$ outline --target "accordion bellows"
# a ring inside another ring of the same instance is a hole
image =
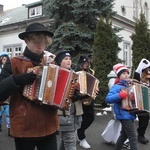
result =
[[[53,64],[48,65],[50,66],[39,66],[31,68],[28,68],[27,72],[31,72],[32,70],[36,75],[37,73],[37,78],[32,85],[26,85],[23,91],[23,95],[29,99],[29,100],[38,102],[44,104],[57,107],[60,109],[62,109],[69,110],[71,102],[71,98],[69,97],[70,91],[72,87],[78,80],[78,76],[75,72],[65,69]]]
[[[99,84],[99,80],[91,74],[85,71],[79,71],[77,72],[76,72],[79,76],[80,89],[80,93],[86,95],[90,96],[89,97],[88,99],[84,100],[83,99],[83,103],[86,105],[88,105],[92,102],[91,101],[95,99],[97,95],[95,92],[95,89],[98,88]]]
[[[135,83],[128,89],[123,89],[121,90],[126,90],[128,93],[128,97],[126,99],[122,99],[121,103],[122,109],[123,109],[127,110],[136,114],[136,113],[138,114],[142,113],[146,113],[150,111],[149,98],[149,88],[146,86],[141,84]]]

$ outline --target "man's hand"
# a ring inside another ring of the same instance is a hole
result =
[[[25,85],[32,84],[36,78],[36,74],[35,74],[32,72],[28,73],[26,73],[18,75],[16,75],[12,78],[14,78],[14,82],[18,85]]]

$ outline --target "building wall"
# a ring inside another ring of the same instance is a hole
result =
[[[120,0],[122,1],[118,0],[115,0],[114,10],[117,11],[118,14],[132,21],[135,21],[134,12],[135,9],[137,13],[137,18],[139,19],[140,14],[143,9],[143,13],[145,10],[145,3],[147,3],[148,9],[148,20],[146,21],[150,22],[150,1],[148,0]],[[122,7],[126,8],[125,9],[125,15],[122,11]]]
[[[2,48],[7,45],[18,44],[23,44],[24,42],[18,38],[18,33],[13,33],[15,34],[9,34],[9,37],[8,35],[4,35],[0,36],[0,43],[1,41],[2,45],[0,45],[0,49],[4,49]]]
[[[50,22],[49,18],[45,17],[42,13],[42,5],[41,1],[37,0],[38,1],[27,5],[25,5],[9,10],[5,11],[1,10],[0,15],[0,53],[3,52],[8,52],[11,57],[14,56],[16,56],[22,53],[23,52],[26,45],[24,41],[20,39],[19,40],[18,34],[25,31],[26,27],[30,24],[34,22],[40,22],[45,25],[46,25]],[[28,12],[30,17],[28,19]],[[10,19],[7,19],[8,18]]]
[[[135,33],[134,28],[134,27],[136,20],[140,18],[141,9],[141,5],[143,10],[146,2],[148,7],[147,6],[148,23],[150,23],[150,0],[120,0],[115,0],[114,10],[117,11],[117,15],[113,18],[112,17],[112,22],[113,26],[119,27],[124,29],[117,34],[121,36],[123,41],[120,43],[119,44],[119,48],[120,46],[121,50],[118,55],[120,59],[122,59],[125,65],[130,68],[132,67],[132,43],[133,43],[130,37],[131,37],[131,35]],[[135,5],[137,9],[136,8],[137,17],[134,16],[135,10]],[[122,11],[122,7],[124,7],[125,8],[125,13],[123,13],[124,11]],[[134,2],[136,2],[136,6],[135,4]],[[150,25],[149,28],[150,30]]]
[[[131,20],[133,20],[133,15],[131,15],[133,11],[131,10],[133,10],[132,7],[133,2],[132,1],[134,0],[120,0],[122,1],[118,0],[115,0],[114,10],[117,11],[118,14],[127,18]],[[122,11],[122,6],[125,6],[125,9],[126,11],[124,16],[122,12],[121,9]]]
[[[122,59],[127,66],[127,67],[131,67],[132,65],[132,48],[131,50],[132,45],[132,41],[130,37],[134,32],[134,27],[136,19],[139,18],[139,15],[141,11],[141,5],[143,10],[144,10],[144,4],[147,3],[148,9],[148,20],[150,25],[150,0],[115,0],[114,10],[117,11],[117,15],[116,16],[112,18],[112,25],[114,26],[123,28],[124,29],[117,34],[124,38],[121,38],[124,40],[120,43],[119,44],[119,48],[120,46],[121,50],[118,55],[120,59]],[[5,46],[12,46],[12,50],[16,48],[18,51],[18,45],[22,46],[21,47],[21,51],[23,51],[25,47],[25,45],[24,41],[20,40],[18,37],[18,35],[19,33],[24,31],[27,24],[31,23],[32,21],[30,20],[25,20],[27,21],[23,21],[20,25],[15,24],[15,30],[13,29],[4,31],[4,29],[0,32],[1,36],[0,37],[0,52],[6,51]],[[35,22],[39,21],[44,24],[50,23],[49,22],[49,20],[45,19],[42,21],[40,17],[35,20],[34,19],[33,22],[35,21]],[[137,17],[134,17],[135,14],[134,9],[138,10],[137,11]],[[126,9],[124,10],[126,11],[122,11],[122,8]],[[136,2],[136,5],[134,5],[134,2]],[[11,55],[14,56],[14,53]]]
[[[15,56],[14,50],[19,47],[21,48],[21,51],[19,52],[23,52],[23,50],[25,46],[25,45],[24,41],[19,39],[18,36],[18,32],[14,33],[10,33],[8,37],[8,34],[4,35],[1,35],[0,38],[0,44],[1,42],[0,47],[0,52],[3,52],[4,51],[9,53],[10,52],[5,49],[7,49],[11,50],[10,53],[11,58],[13,56]],[[12,55],[11,53],[12,51]]]

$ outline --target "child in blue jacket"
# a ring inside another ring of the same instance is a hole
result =
[[[126,90],[122,90],[124,89],[128,89],[129,87],[130,82],[129,76],[129,72],[128,68],[127,68],[122,64],[117,64],[113,66],[113,69],[117,75],[117,78],[114,85],[113,86],[110,90],[106,97],[106,102],[109,103],[113,103],[114,105],[114,111],[116,115],[116,119],[117,119],[121,122],[122,126],[122,129],[119,137],[115,146],[115,150],[121,150],[122,147],[124,142],[127,138],[129,138],[130,146],[132,150],[138,150],[136,133],[134,127],[134,121],[136,117],[135,115],[131,114],[126,110],[122,109],[121,102],[122,100],[127,98],[128,94]]]

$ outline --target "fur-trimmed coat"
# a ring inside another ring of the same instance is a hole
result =
[[[10,62],[6,63],[4,67],[0,76],[0,101],[4,101],[6,99],[10,96],[11,96],[10,105],[10,133],[13,137],[26,138],[31,138],[44,137],[50,135],[54,133],[58,130],[59,126],[58,121],[57,109],[49,106],[44,105],[40,105],[26,99],[23,95],[23,90],[24,86],[20,86],[15,84],[13,77],[15,75],[26,73],[27,69],[27,68],[31,67],[36,66],[35,61],[37,64],[42,62],[43,55],[40,56],[33,53],[26,48],[24,52],[24,56],[30,58],[30,61],[21,60],[17,58],[12,58],[11,60],[11,64]]]

